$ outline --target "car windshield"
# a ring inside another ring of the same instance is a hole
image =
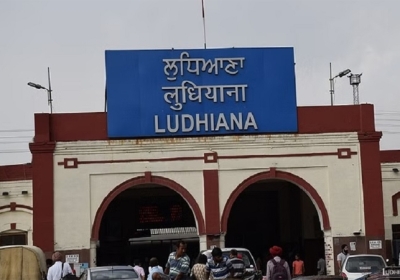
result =
[[[373,273],[381,271],[385,267],[385,263],[381,257],[373,256],[362,256],[358,257],[349,257],[346,264],[345,268],[348,272],[353,273],[362,273],[369,272]]]
[[[138,279],[138,275],[136,274],[134,270],[128,269],[116,269],[112,270],[108,270],[92,271],[91,274],[91,279],[96,280],[117,280],[122,279],[127,280]]]
[[[242,255],[242,260],[243,260],[246,267],[246,268],[250,268],[250,265],[253,265],[254,268],[254,264],[250,261],[250,258],[247,252],[243,251],[238,251],[238,255]],[[223,252],[223,257],[225,258],[229,258],[230,254],[230,252]]]

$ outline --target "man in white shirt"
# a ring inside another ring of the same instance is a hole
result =
[[[339,273],[341,273],[344,262],[349,255],[347,244],[343,244],[341,247],[342,251],[337,256],[337,260],[339,271]]]
[[[47,280],[60,280],[60,279],[68,274],[73,274],[73,272],[69,264],[67,263],[62,264],[62,254],[59,252],[55,252],[52,256],[52,257],[54,264],[49,268],[47,276]]]

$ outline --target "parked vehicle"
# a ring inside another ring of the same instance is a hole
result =
[[[262,279],[262,275],[261,271],[257,269],[256,263],[254,258],[250,251],[248,249],[244,248],[221,248],[222,252],[224,258],[229,258],[230,253],[232,249],[234,249],[241,255],[246,267],[246,272],[244,276],[243,275],[243,279],[250,280],[258,280]],[[209,260],[212,256],[211,255],[212,250],[201,251],[202,254],[206,255]]]
[[[382,274],[383,269],[387,267],[386,263],[383,257],[379,255],[365,254],[361,254],[359,255],[351,255],[347,257],[343,265],[342,272],[342,277],[348,280],[354,280],[368,276],[372,274]]]
[[[45,256],[43,252],[40,248],[33,246],[18,245],[20,246],[4,246],[0,247],[0,280],[22,279],[27,280],[45,280],[47,271],[46,262]]]
[[[81,275],[79,279],[82,280],[123,280],[139,280],[140,278],[132,266],[102,266],[96,267],[86,269]]]
[[[339,275],[313,275],[311,276],[302,276],[296,277],[296,280],[343,280],[343,277]],[[378,280],[377,278],[376,280]]]

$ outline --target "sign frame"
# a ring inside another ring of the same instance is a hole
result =
[[[279,48],[243,48],[172,50],[106,50],[107,125],[109,138],[140,138],[163,137],[234,135],[251,134],[294,133],[298,132],[294,52],[293,47],[283,47]]]
[[[79,263],[79,254],[68,254],[70,255],[65,255],[65,262],[75,264]]]

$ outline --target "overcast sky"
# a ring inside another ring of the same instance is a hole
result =
[[[0,165],[30,162],[31,157],[27,144],[32,138],[34,113],[48,112],[46,92],[27,87],[27,82],[32,81],[47,86],[47,66],[51,68],[55,112],[104,111],[105,66],[104,51],[110,49],[203,48],[203,32],[201,10],[201,0],[142,0],[111,1],[91,0],[46,1],[26,0],[0,0]],[[332,62],[334,74],[349,67],[356,74],[363,73],[360,89],[360,103],[371,103],[375,105],[377,128],[384,133],[381,143],[381,149],[400,149],[400,82],[400,34],[400,0],[377,1],[281,0],[274,1],[260,0],[205,0],[207,48],[293,46],[295,50],[297,94],[298,105],[330,105],[329,86],[329,62]],[[335,104],[352,104],[352,90],[347,77],[335,81]]]

